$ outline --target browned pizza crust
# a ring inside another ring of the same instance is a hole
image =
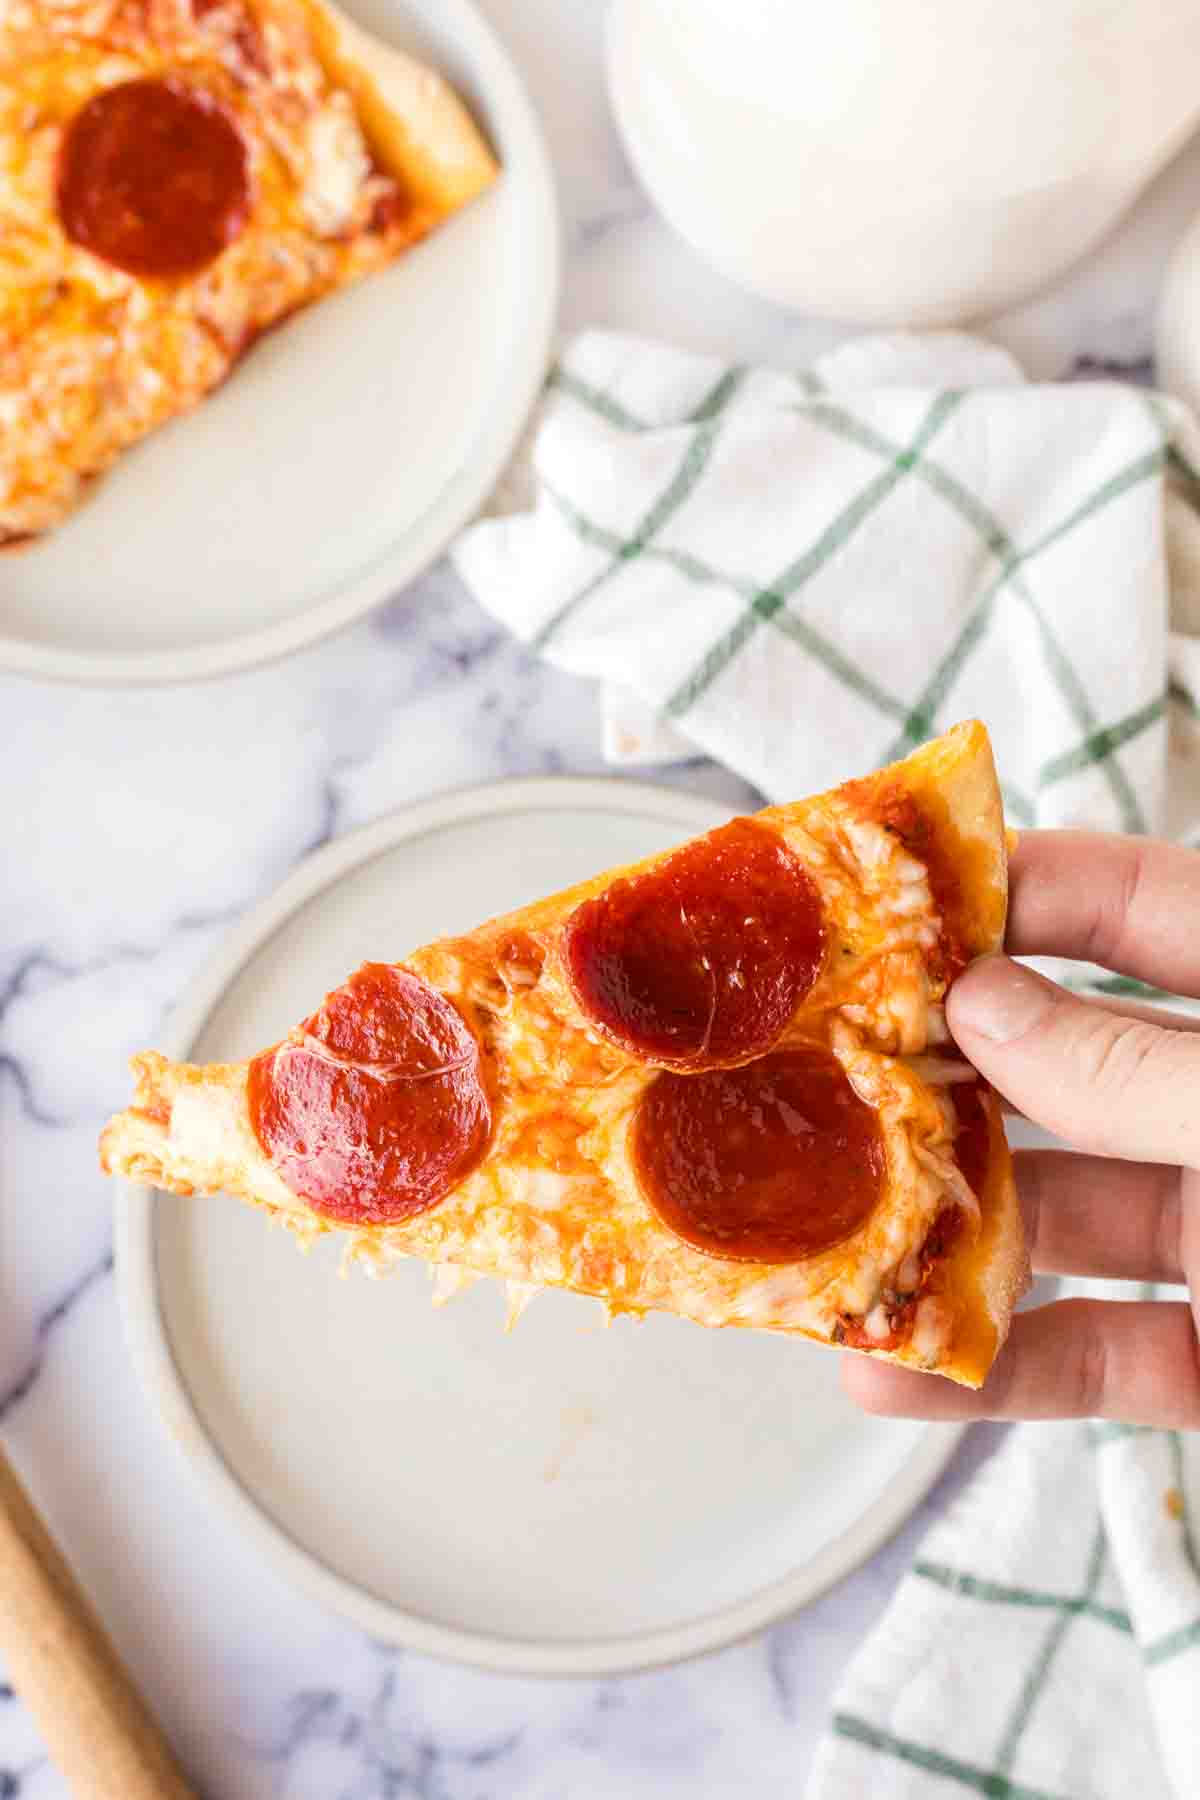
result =
[[[403,178],[409,190],[443,216],[457,210],[491,185],[497,174],[497,163],[466,107],[442,75],[405,53],[365,34],[339,9],[323,0],[303,0],[316,53],[331,81],[351,95],[367,139],[384,169]]]
[[[989,1098],[991,1139],[988,1173],[980,1198],[981,1229],[977,1239],[964,1238],[951,1251],[943,1265],[945,1287],[955,1295],[957,1314],[954,1334],[936,1372],[968,1388],[979,1389],[1008,1335],[1016,1303],[1031,1285],[1030,1255],[999,1102],[994,1094]],[[906,1343],[893,1351],[872,1350],[861,1353],[922,1371],[927,1367]]]

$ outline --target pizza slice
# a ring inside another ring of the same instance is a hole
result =
[[[0,7],[0,411],[5,433],[0,470],[0,546],[34,537],[57,524],[124,450],[210,393],[257,337],[295,310],[389,262],[495,180],[496,163],[463,105],[441,77],[397,51],[373,43],[323,0],[10,0]]]
[[[192,1067],[149,1052],[135,1057],[135,1102],[104,1131],[100,1157],[107,1172],[183,1194],[223,1190],[258,1204],[306,1239],[333,1229],[346,1233],[350,1257],[376,1273],[411,1255],[435,1264],[444,1293],[479,1274],[503,1278],[519,1299],[545,1285],[597,1296],[612,1313],[669,1310],[704,1324],[797,1333],[980,1385],[998,1349],[1027,1276],[1027,1257],[998,1101],[947,1040],[942,1001],[957,972],[1003,942],[1007,845],[990,749],[983,727],[967,723],[894,766],[817,798],[771,808],[390,963],[366,964],[281,1041],[245,1063]]]

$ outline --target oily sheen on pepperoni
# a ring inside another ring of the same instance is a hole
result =
[[[661,1074],[644,1095],[633,1123],[631,1141],[635,1172],[644,1196],[663,1222],[684,1241],[713,1256],[767,1263],[786,1263],[808,1258],[846,1239],[865,1222],[878,1201],[885,1170],[885,1156],[875,1114],[854,1092],[836,1058],[819,1046],[803,1046],[736,1068],[691,1075]]]
[[[366,964],[300,1027],[300,1042],[290,1040],[252,1061],[248,1085],[250,1116],[258,1139],[289,1187],[322,1215],[350,1224],[396,1224],[430,1209],[470,1172],[484,1154],[490,1129],[490,1112],[476,1041],[452,1002],[414,975],[390,964]]]
[[[177,79],[139,79],[122,82],[98,93],[79,111],[65,133],[58,164],[57,206],[67,237],[116,267],[141,277],[178,278],[206,267],[242,232],[249,211],[250,189],[246,145],[232,117],[211,96]]]
[[[825,938],[820,897],[812,878],[775,831],[740,818],[675,853],[647,873],[617,882],[576,910],[566,926],[563,957],[579,1005],[602,1034],[634,1054],[679,1067],[703,1068],[750,1058],[771,1046],[819,974]]]

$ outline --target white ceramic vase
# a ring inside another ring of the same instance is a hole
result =
[[[1200,120],[1200,11],[1195,0],[614,0],[609,19],[610,84],[616,116],[636,169],[662,213],[695,248],[725,274],[774,301],[829,316],[892,324],[951,324],[1009,308],[1051,281],[1098,242]]]

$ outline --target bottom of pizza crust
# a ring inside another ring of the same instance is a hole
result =
[[[1001,943],[1005,905],[1005,838],[986,733],[964,725],[902,763],[822,797],[758,815],[389,964],[368,964],[283,1041],[247,1063],[189,1066],[148,1051],[136,1057],[134,1103],[104,1131],[100,1158],[107,1172],[178,1194],[225,1191],[262,1207],[306,1241],[331,1229],[345,1232],[349,1259],[374,1274],[414,1255],[435,1266],[439,1296],[480,1275],[508,1282],[515,1312],[539,1286],[596,1296],[612,1314],[670,1311],[707,1326],[767,1329],[871,1354],[977,1388],[994,1360],[1029,1270],[999,1102],[947,1041],[941,1001],[958,967]]]

